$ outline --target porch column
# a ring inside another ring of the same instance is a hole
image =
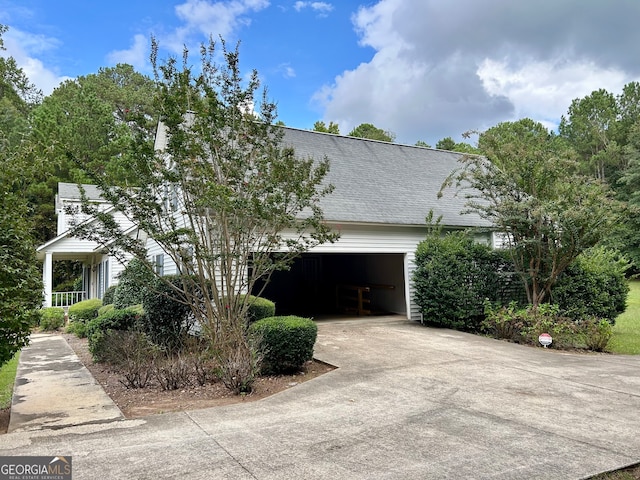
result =
[[[52,252],[45,252],[45,257],[43,265],[43,275],[44,297],[44,307],[48,307],[52,306],[52,285],[53,269]]]

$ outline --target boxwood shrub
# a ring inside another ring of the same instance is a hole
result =
[[[80,321],[87,322],[97,317],[99,308],[102,306],[102,300],[96,298],[90,299],[79,302],[69,307],[69,319],[72,321]]]
[[[311,319],[294,316],[275,316],[262,319],[252,324],[249,328],[249,333],[258,343],[259,350],[263,356],[262,372],[269,374],[285,373],[298,370],[308,361],[313,358],[313,349],[317,336],[317,326]]]
[[[264,318],[275,316],[276,307],[274,302],[265,298],[250,295],[248,301],[247,320],[249,325]]]
[[[51,331],[56,330],[64,326],[65,320],[65,314],[63,309],[59,307],[50,307],[44,308],[40,311],[40,329],[47,331]]]
[[[66,333],[73,334],[80,338],[86,338],[86,332],[87,324],[81,321],[70,321],[66,329]]]

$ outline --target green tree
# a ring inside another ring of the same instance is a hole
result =
[[[578,154],[586,172],[603,181],[609,180],[619,167],[622,159],[618,145],[615,139],[619,111],[615,96],[603,89],[598,89],[585,98],[573,100],[568,111],[568,116],[562,116],[559,128],[560,135],[568,140]]]
[[[36,309],[42,302],[42,282],[32,237],[32,216],[23,195],[26,182],[32,173],[32,166],[24,160],[29,150],[24,141],[24,136],[28,128],[28,113],[38,93],[12,58],[0,58],[0,105],[2,109],[0,116],[0,366],[10,359],[14,354],[27,344]],[[6,27],[0,25],[0,36],[6,31]],[[0,49],[3,44],[0,37]]]
[[[421,140],[417,140],[419,141],[416,141],[415,146],[417,146],[425,148],[433,148],[429,144]]]
[[[263,94],[257,114],[247,112],[245,105],[253,104],[260,84],[255,70],[246,82],[240,69],[238,49],[228,50],[222,40],[223,66],[214,62],[215,45],[212,41],[201,49],[202,62],[197,72],[189,66],[186,50],[181,69],[174,57],[159,66],[155,58],[156,45],[151,46],[157,83],[156,107],[161,113],[167,141],[163,151],[155,151],[144,122],[131,124],[137,137],[122,153],[137,185],[145,185],[141,190],[107,184],[100,171],[91,170],[91,177],[102,190],[105,198],[147,233],[176,264],[182,274],[182,283],[171,284],[176,297],[188,305],[219,357],[223,378],[235,377],[237,388],[249,388],[254,374],[252,348],[246,335],[247,317],[251,292],[258,279],[268,279],[273,272],[287,267],[296,256],[311,247],[336,238],[323,221],[319,200],[332,189],[322,184],[329,168],[328,159],[298,158],[292,149],[281,145],[283,130],[274,125],[277,106]],[[125,251],[136,256],[151,268],[144,246],[119,229],[111,216],[99,213],[87,203],[84,209],[101,220],[98,228],[76,230],[79,235],[97,240],[117,254]]]
[[[597,244],[609,230],[615,221],[617,210],[610,194],[602,183],[575,173],[577,167],[572,153],[560,139],[547,131],[544,126],[529,119],[502,123],[480,134],[479,147],[485,156],[467,155],[461,158],[462,167],[451,174],[442,188],[454,185],[466,195],[468,210],[490,221],[497,231],[506,233],[514,266],[523,281],[528,300],[535,308],[547,299],[558,277],[582,251]]]
[[[330,120],[328,127],[323,121],[316,121],[313,127],[313,131],[326,133],[339,134],[339,125]]]
[[[369,139],[387,142],[393,142],[395,139],[395,134],[391,132],[380,129],[369,123],[363,123],[353,129],[348,135],[349,136]]]
[[[456,143],[451,137],[446,137],[436,142],[436,148],[442,150],[473,154],[479,154],[481,153],[479,149],[467,143],[463,142]]]
[[[42,93],[32,84],[24,73],[22,69],[18,67],[14,58],[10,56],[8,57],[0,57],[0,98],[8,100],[6,102],[25,116],[32,106],[37,104],[41,99]],[[7,26],[0,24],[0,50],[5,50],[4,42],[1,36],[9,30]]]
[[[0,365],[11,359],[15,352],[27,345],[36,310],[42,303],[42,284],[40,270],[35,255],[35,249],[31,235],[31,227],[28,208],[19,192],[13,191],[16,187],[12,179],[8,175],[20,173],[9,167],[7,158],[3,158],[0,194]]]
[[[59,181],[85,183],[89,179],[84,173],[85,167],[100,173],[113,184],[125,184],[130,181],[125,158],[121,154],[130,131],[128,123],[142,118],[150,139],[153,135],[158,116],[152,105],[154,84],[151,79],[136,72],[130,65],[120,64],[115,67],[100,69],[98,73],[80,77],[63,83],[33,111],[31,141],[34,147],[34,154],[42,166],[25,192],[35,209],[35,215],[39,226],[38,239],[41,243],[55,235],[55,215],[53,209],[53,201]]]
[[[621,145],[626,145],[630,141],[629,136],[640,120],[640,82],[630,82],[624,86],[621,94],[617,97],[618,121],[618,125],[616,129],[616,134],[617,142]]]
[[[31,83],[22,70],[18,67],[14,57],[0,57],[0,128],[1,142],[0,147],[4,156],[12,155],[20,149],[24,139],[29,130],[29,114],[41,97],[41,92]],[[2,35],[9,29],[0,23],[0,51],[5,50]]]

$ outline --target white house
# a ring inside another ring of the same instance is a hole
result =
[[[79,239],[70,235],[70,230],[74,216],[78,221],[84,220],[80,212],[81,200],[81,193],[77,184],[59,183],[55,203],[55,208],[57,216],[57,236],[37,248],[37,258],[43,262],[44,306],[64,306],[88,298],[101,298],[107,288],[117,282],[117,275],[125,268],[122,263],[102,252],[102,248],[95,242]],[[79,291],[59,293],[52,292],[53,265],[55,261],[71,260],[82,262],[83,266],[83,289]],[[84,185],[85,195],[92,202],[96,204],[104,211],[113,211],[115,217],[125,229],[135,233],[136,227],[121,214],[103,201],[97,188],[91,185]],[[94,220],[90,218],[85,218],[86,223]],[[78,213],[72,214],[73,210]]]
[[[275,273],[262,295],[275,301],[278,314],[295,313],[309,315],[348,313],[362,315],[380,313],[394,313],[416,320],[420,319],[418,306],[413,302],[411,275],[414,268],[414,255],[417,245],[426,235],[426,218],[430,211],[441,217],[444,229],[458,229],[472,227],[488,227],[487,223],[476,215],[461,215],[465,199],[455,196],[453,190],[446,190],[440,199],[438,193],[444,180],[459,165],[460,153],[376,141],[284,127],[283,143],[293,147],[298,157],[329,158],[330,168],[326,181],[334,185],[334,192],[323,198],[321,203],[327,223],[341,235],[337,242],[319,246],[302,255],[288,272]],[[106,287],[115,281],[115,276],[122,268],[100,252],[96,245],[70,238],[59,231],[59,236],[37,249],[39,256],[45,260],[45,284],[52,260],[72,258],[82,260],[86,266],[86,295],[99,297]],[[175,273],[176,267],[150,239],[150,255],[164,274]],[[159,127],[155,147],[160,150],[166,143],[166,131]],[[61,184],[70,201],[74,200],[70,185]],[[485,240],[490,241],[491,235],[487,232]],[[97,275],[101,269],[103,280]]]

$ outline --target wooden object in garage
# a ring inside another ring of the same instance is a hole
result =
[[[357,285],[347,284],[338,284],[336,287],[336,306],[338,310],[345,313],[356,314],[359,316],[372,314],[372,305],[371,292],[375,289],[380,289],[391,290],[396,287],[392,285],[376,284]]]

